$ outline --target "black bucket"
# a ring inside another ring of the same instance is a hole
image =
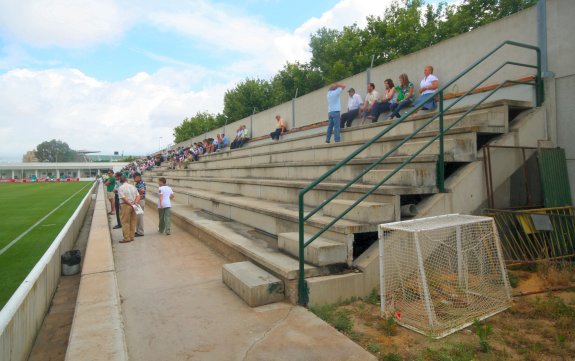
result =
[[[66,276],[72,275],[76,274],[80,272],[81,254],[80,250],[69,250],[71,251],[64,252],[61,256],[62,274]]]

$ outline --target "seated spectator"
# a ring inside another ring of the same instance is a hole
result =
[[[285,132],[287,131],[287,124],[282,116],[278,114],[275,118],[276,118],[276,130],[270,133],[270,137],[275,141],[279,141],[279,137]]]
[[[396,102],[397,95],[395,89],[395,85],[391,79],[386,79],[384,82],[385,89],[381,100],[378,106],[378,110],[377,114],[369,115],[368,118],[373,120],[371,122],[376,122],[380,114],[391,110],[392,105]]]
[[[347,112],[341,115],[340,124],[340,128],[350,127],[353,121],[359,114],[360,108],[362,104],[362,100],[360,95],[355,92],[354,88],[349,88],[348,93],[349,96],[348,101]]]
[[[410,105],[413,101],[414,94],[414,85],[409,80],[407,74],[402,73],[399,77],[400,84],[395,87],[397,95],[397,102],[392,105],[391,109],[391,113],[388,119],[393,119],[394,117],[401,118],[399,111],[403,108]]]
[[[217,143],[216,151],[220,151],[229,145],[229,141],[227,137],[226,137],[224,133],[217,135],[218,142]]]
[[[379,93],[375,89],[374,83],[369,83],[367,89],[368,92],[365,98],[364,103],[360,109],[362,113],[362,120],[361,125],[365,124],[365,119],[369,116],[375,116],[375,114],[379,115],[378,113],[378,109]]]
[[[424,77],[421,81],[419,91],[421,95],[413,104],[414,107],[418,107],[419,105],[424,104],[421,109],[430,110],[435,109],[436,103],[434,97],[435,92],[439,86],[439,81],[437,77],[433,75],[433,66],[427,65],[424,69]]]
[[[249,132],[246,127],[245,125],[241,125],[238,129],[238,131],[236,135],[236,139],[235,139],[230,148],[233,149],[239,148],[245,144],[250,139],[249,136]]]

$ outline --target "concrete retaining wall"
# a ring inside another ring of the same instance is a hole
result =
[[[99,188],[83,266],[79,292],[65,361],[122,361],[128,359],[127,348],[124,335],[123,323],[121,313],[121,302],[117,284],[106,205],[105,194],[102,183]]]
[[[95,188],[95,183],[48,249],[0,312],[0,361],[22,361],[27,360],[35,339],[50,305],[61,275],[61,264],[60,255],[73,247],[83,223],[91,201],[91,195]]]

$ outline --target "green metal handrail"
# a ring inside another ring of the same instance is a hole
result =
[[[299,222],[299,268],[298,291],[298,303],[304,305],[308,303],[308,289],[305,280],[304,267],[305,261],[304,256],[306,247],[319,237],[348,213],[356,206],[363,201],[434,142],[439,140],[439,150],[437,184],[439,192],[445,192],[444,177],[444,135],[466,116],[501,88],[510,84],[528,84],[536,87],[536,107],[540,106],[544,99],[544,92],[541,74],[541,56],[539,47],[512,41],[505,41],[463,71],[447,83],[434,92],[430,100],[437,95],[439,96],[439,106],[438,113],[428,120],[422,125],[363,170],[339,190],[308,213],[304,215],[304,195],[327,178],[393,129],[403,121],[423,107],[426,102],[410,110],[403,118],[397,119],[367,142],[338,163],[317,179],[299,192],[298,198]],[[439,132],[392,171],[339,215],[313,235],[306,242],[304,230],[305,222],[325,206],[337,197],[392,154],[400,147],[414,137],[439,117]],[[500,49],[506,45],[535,50],[537,57],[537,65],[506,61],[485,77],[450,105],[444,108],[444,94],[445,90]],[[505,81],[491,91],[450,125],[444,129],[444,113],[475,90],[484,82],[507,65],[512,65],[537,69],[534,83],[509,80]]]

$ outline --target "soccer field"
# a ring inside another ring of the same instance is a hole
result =
[[[16,183],[0,184],[0,307],[1,309],[45,252],[71,216],[91,186],[93,182],[75,182],[71,183]],[[47,215],[54,210],[54,212],[42,220]]]

